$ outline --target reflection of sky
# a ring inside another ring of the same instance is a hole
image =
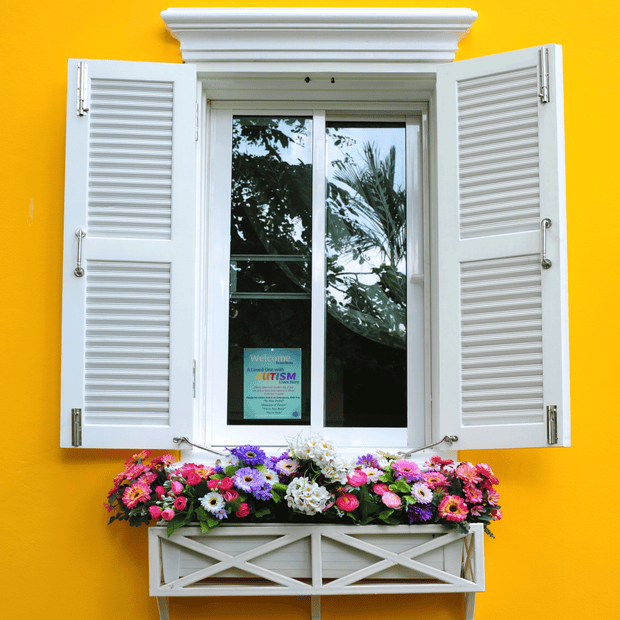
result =
[[[379,123],[372,126],[365,122],[358,127],[343,126],[333,122],[327,129],[327,180],[351,193],[350,187],[336,180],[334,176],[338,171],[334,164],[335,161],[344,161],[346,156],[350,163],[362,169],[366,166],[363,151],[364,145],[369,142],[375,146],[379,156],[379,161],[387,157],[392,146],[396,149],[395,172],[395,186],[405,188],[405,125],[396,127],[391,124]],[[379,249],[372,249],[364,252],[364,263],[352,260],[352,256],[339,256],[338,264],[344,267],[346,272],[358,274],[357,281],[370,286],[377,282],[379,278],[370,272],[373,267],[378,267],[383,264],[389,264],[389,258],[383,255]],[[357,219],[364,228],[374,228],[374,224],[368,220],[361,212]],[[332,288],[330,291],[339,303],[343,303],[343,296]],[[404,258],[396,268],[402,273],[406,273],[406,266]],[[345,137],[339,146],[335,146],[334,136]]]

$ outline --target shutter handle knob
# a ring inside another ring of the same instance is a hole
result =
[[[551,227],[552,223],[549,218],[544,218],[541,222],[542,249],[541,258],[541,265],[543,269],[548,269],[552,266],[552,262],[546,257],[546,229]]]
[[[82,240],[86,235],[86,230],[83,228],[79,228],[75,233],[78,240],[77,265],[76,269],[74,271],[74,275],[77,277],[83,277],[85,272],[81,265],[82,261]]]

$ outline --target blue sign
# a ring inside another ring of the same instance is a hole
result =
[[[301,419],[301,349],[277,348],[253,348],[244,350],[244,419],[284,419],[288,420]]]

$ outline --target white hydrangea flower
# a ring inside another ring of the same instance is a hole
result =
[[[289,507],[299,512],[310,515],[314,515],[318,512],[322,512],[326,507],[331,496],[325,488],[306,478],[301,477],[293,480],[289,486],[286,493],[285,498]]]

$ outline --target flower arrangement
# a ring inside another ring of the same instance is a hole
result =
[[[109,522],[124,520],[135,526],[157,519],[167,522],[168,534],[196,520],[204,533],[226,520],[232,522],[274,521],[279,522],[341,522],[348,519],[360,524],[411,524],[438,523],[466,534],[470,523],[483,523],[486,533],[493,537],[487,525],[502,518],[496,486],[499,482],[487,464],[458,463],[435,455],[420,468],[416,463],[388,453],[367,454],[349,462],[339,455],[331,442],[319,436],[312,436],[305,440],[298,438],[278,457],[270,457],[258,446],[246,445],[228,449],[229,457],[217,462],[214,467],[190,463],[177,464],[171,454],[149,460],[150,452],[143,451],[127,460],[124,471],[116,476],[105,506],[112,515]]]

